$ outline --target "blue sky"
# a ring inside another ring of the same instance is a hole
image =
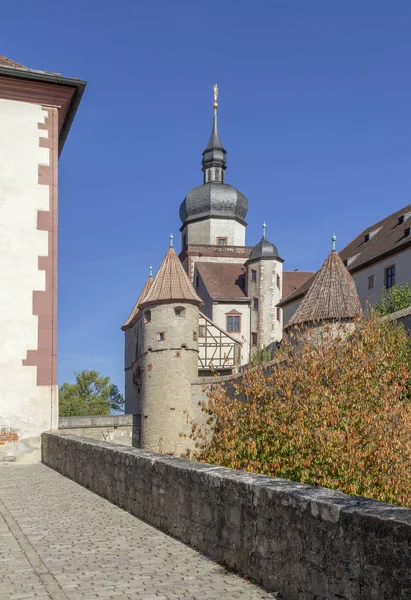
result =
[[[0,53],[28,66],[88,80],[87,89],[60,160],[59,307],[59,382],[73,380],[74,371],[85,368],[100,370],[123,389],[123,334],[119,327],[130,311],[152,265],[156,270],[168,246],[169,233],[173,231],[179,251],[179,206],[189,189],[201,183],[201,153],[207,143],[212,121],[212,85],[217,81],[220,91],[220,135],[228,154],[226,181],[240,189],[249,199],[247,243],[254,244],[260,238],[262,220],[267,222],[267,237],[278,245],[287,269],[314,270],[321,265],[330,248],[330,237],[335,230],[340,249],[365,227],[410,202],[411,180],[411,3],[407,0],[344,0],[226,0],[216,3],[193,0],[87,0],[58,1],[41,6],[29,0],[3,4],[0,25]]]

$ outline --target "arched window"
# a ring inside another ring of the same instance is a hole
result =
[[[216,167],[214,172],[215,174],[215,181],[218,181],[219,179],[219,169],[217,168]]]

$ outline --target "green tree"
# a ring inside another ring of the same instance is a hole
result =
[[[387,291],[384,286],[379,302],[375,304],[374,309],[378,315],[383,316],[402,310],[411,306],[411,288],[408,282],[404,286],[394,285]]]
[[[112,411],[118,412],[124,410],[124,399],[119,391],[117,386],[111,383],[110,377],[105,377],[96,371],[83,370],[75,373],[76,383],[72,384],[65,382],[59,387],[59,412],[60,416],[84,416],[107,415]]]

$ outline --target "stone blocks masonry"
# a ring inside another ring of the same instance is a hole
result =
[[[45,464],[131,513],[259,583],[269,590],[278,590],[286,600],[394,600],[411,598],[411,510],[363,498],[348,496],[337,491],[232,470],[89,439],[53,433],[44,433],[42,437],[42,459]]]

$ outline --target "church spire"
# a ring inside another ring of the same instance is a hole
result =
[[[204,183],[214,182],[223,183],[224,179],[224,172],[226,168],[226,151],[223,147],[218,134],[218,120],[217,116],[218,102],[218,87],[216,83],[213,87],[214,95],[213,112],[214,110],[212,130],[208,144],[203,153],[202,168],[204,175]]]

